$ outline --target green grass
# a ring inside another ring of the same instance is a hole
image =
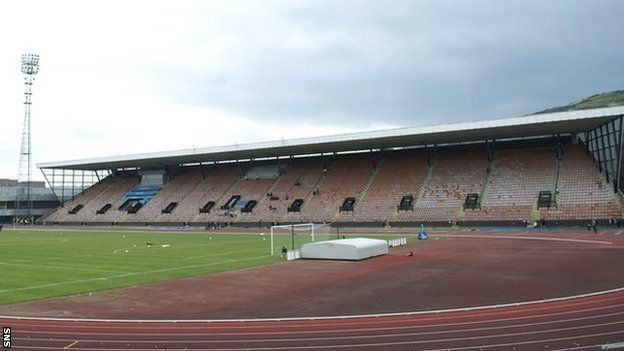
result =
[[[46,231],[19,231],[5,230],[0,233],[0,306],[18,302],[115,288],[173,279],[235,270],[281,262],[280,250],[282,245],[291,246],[291,235],[277,235],[275,242],[275,256],[270,256],[270,235],[248,234],[190,233],[120,232],[83,232],[62,230]],[[296,235],[296,247],[310,240],[309,235]],[[319,239],[331,239],[334,235],[320,234]],[[146,246],[147,242],[154,243],[151,247]],[[168,243],[171,247],[162,247]]]
[[[594,95],[576,102],[571,103],[564,106],[560,106],[551,108],[537,112],[535,114],[582,110],[585,109],[619,106],[624,106],[624,90],[617,90],[609,92]]]

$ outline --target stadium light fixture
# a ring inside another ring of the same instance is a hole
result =
[[[23,54],[21,61],[21,71],[24,75],[25,85],[24,97],[25,96],[24,106],[25,110],[24,114],[18,173],[18,185],[16,190],[16,194],[14,208],[14,224],[27,223],[33,224],[34,220],[33,212],[32,189],[31,125],[30,109],[32,102],[32,87],[35,77],[39,70],[39,55],[35,54]]]
[[[22,65],[21,72],[26,75],[28,76],[37,74],[39,69],[39,55],[33,54],[23,54],[22,57]]]

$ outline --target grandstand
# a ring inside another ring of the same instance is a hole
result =
[[[182,225],[205,226],[217,223],[238,226],[266,226],[272,223],[329,222],[344,226],[483,225],[524,225],[543,219],[551,223],[576,224],[592,219],[620,218],[622,214],[620,183],[623,106],[568,112],[562,112],[484,121],[409,128],[178,151],[47,163],[39,165],[52,189],[65,187],[77,177],[98,179],[91,184],[83,184],[83,191],[65,202],[42,221],[49,224],[120,225]]]

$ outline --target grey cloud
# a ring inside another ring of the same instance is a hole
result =
[[[624,12],[624,3],[617,1],[387,1],[270,2],[259,14],[248,14],[241,19],[240,12],[222,20],[238,24],[222,28],[224,36],[235,38],[235,43],[215,62],[192,70],[159,65],[147,70],[159,82],[156,86],[160,93],[179,103],[213,107],[259,120],[290,122],[300,120],[346,125],[357,123],[361,125],[382,121],[397,125],[429,124],[524,114],[596,93],[622,87],[624,48],[620,45],[624,24],[620,17]]]

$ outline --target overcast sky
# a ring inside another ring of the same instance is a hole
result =
[[[16,178],[23,113],[23,80],[20,74],[20,54],[28,52],[41,54],[41,67],[34,86],[32,117],[34,163],[71,159],[208,146],[366,130],[517,116],[601,92],[624,88],[624,1],[381,1],[145,1],[56,1],[0,1],[0,116],[1,120],[0,177]]]

